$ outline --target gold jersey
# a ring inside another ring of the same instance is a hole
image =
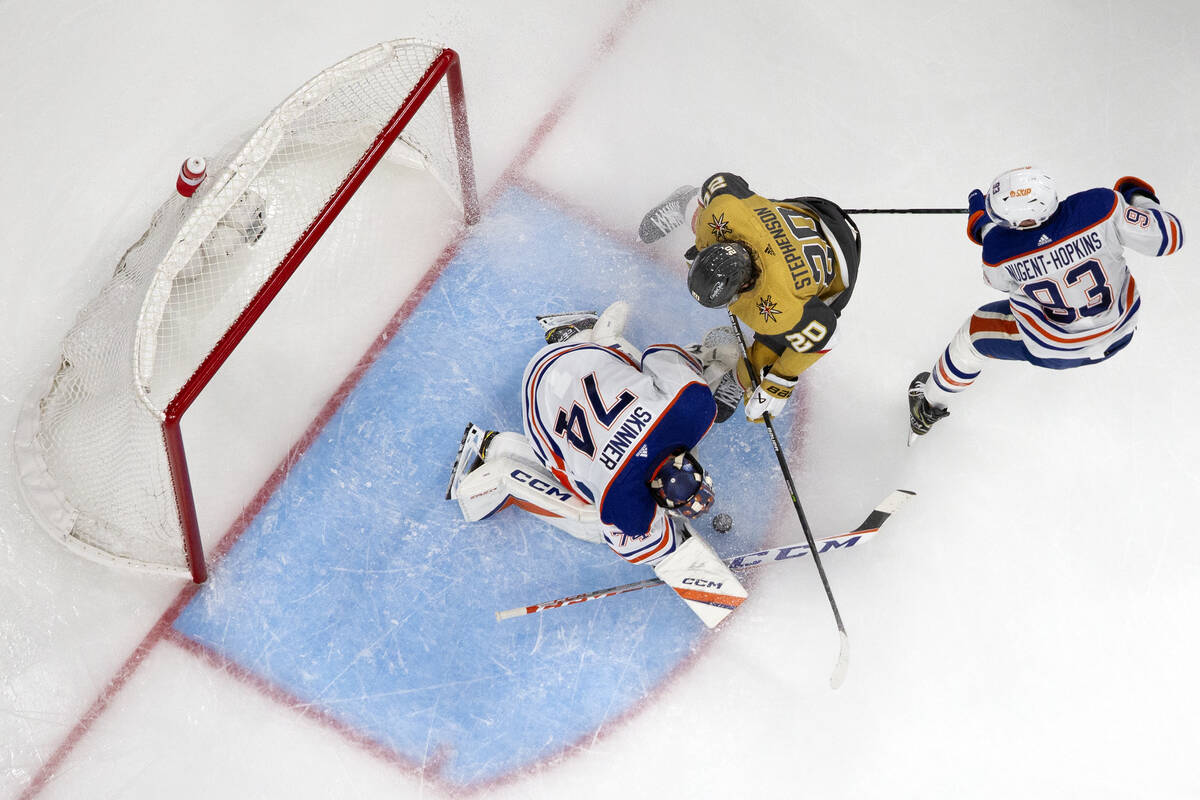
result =
[[[836,247],[825,237],[818,213],[800,200],[770,200],[751,191],[745,180],[731,173],[716,173],[701,186],[700,207],[693,222],[696,251],[716,243],[736,241],[750,249],[757,272],[756,281],[729,304],[730,311],[756,333],[750,359],[760,373],[766,369],[792,380],[828,350],[837,324],[837,313],[827,304],[847,290],[847,278]]]

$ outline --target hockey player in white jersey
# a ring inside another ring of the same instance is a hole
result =
[[[640,352],[622,336],[628,306],[617,302],[598,317],[588,312],[542,318],[548,344],[535,355],[524,370],[522,398],[524,433],[484,432],[469,424],[454,468],[447,497],[457,500],[467,521],[484,519],[512,505],[527,510],[578,539],[605,544],[627,562],[651,566],[711,628],[741,603],[747,593],[717,555],[686,523],[709,510],[714,500],[712,479],[691,452],[712,427],[717,410],[705,373],[720,378],[737,360],[733,347],[683,347],[657,343]]]
[[[1094,188],[1059,199],[1054,181],[1042,170],[1024,167],[1004,172],[994,180],[986,194],[976,189],[969,196],[967,236],[982,247],[983,276],[988,285],[1009,295],[1007,300],[982,305],[959,329],[930,371],[916,375],[909,387],[911,441],[947,415],[951,399],[974,383],[988,359],[1017,360],[1052,369],[1064,369],[1102,362],[1127,346],[1136,332],[1141,297],[1123,256],[1125,247],[1150,256],[1167,256],[1182,248],[1184,236],[1179,218],[1161,207],[1152,185],[1136,177],[1121,177],[1112,189]]]

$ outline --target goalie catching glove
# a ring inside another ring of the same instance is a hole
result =
[[[700,362],[705,380],[713,394],[717,407],[716,423],[722,423],[729,419],[743,399],[744,392],[739,388],[734,374],[739,360],[737,338],[732,326],[722,326],[708,330],[701,344],[688,345],[685,349]]]

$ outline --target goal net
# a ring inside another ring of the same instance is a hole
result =
[[[408,39],[383,43],[349,58],[319,74],[282,102],[248,138],[207,160],[207,176],[190,198],[176,192],[156,211],[147,230],[126,252],[97,298],[83,309],[63,342],[56,367],[33,392],[18,421],[15,448],[21,493],[38,524],[71,549],[96,560],[205,580],[207,572],[180,423],[185,414],[311,252],[318,251],[302,271],[337,269],[336,282],[369,282],[373,277],[356,262],[373,260],[355,249],[379,231],[402,226],[376,197],[388,198],[415,185],[406,175],[416,170],[443,190],[469,224],[477,220],[478,210],[458,58],[454,51],[429,42]]]

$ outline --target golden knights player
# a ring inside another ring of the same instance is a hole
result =
[[[835,342],[839,315],[849,301],[855,285],[860,257],[860,236],[854,222],[837,204],[817,196],[772,200],[754,193],[742,177],[721,171],[708,178],[699,189],[699,205],[691,219],[696,242],[684,255],[690,262],[687,287],[695,299],[708,308],[726,307],[755,332],[748,365],[742,359],[737,370],[737,380],[745,399],[745,414],[752,421],[761,421],[764,411],[776,417],[791,395],[801,373],[832,348]],[[683,209],[696,189],[683,187],[645,216],[639,233],[644,241],[653,241],[683,222]],[[756,389],[748,369],[761,378]]]

